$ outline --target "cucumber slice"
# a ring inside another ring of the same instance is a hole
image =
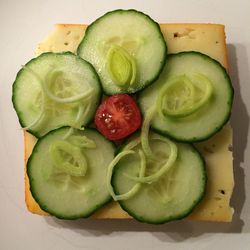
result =
[[[104,92],[108,95],[120,93],[134,93],[142,89],[157,79],[165,64],[167,52],[166,43],[160,29],[159,25],[148,16],[141,12],[134,10],[117,10],[107,13],[88,26],[84,37],[77,50],[78,55],[88,61],[94,66],[100,77]]]
[[[164,223],[169,221],[183,218],[192,212],[194,208],[200,201],[205,194],[206,180],[206,176],[204,160],[197,150],[190,144],[180,143],[176,143],[178,150],[178,155],[174,164],[168,172],[163,175],[160,179],[155,182],[149,183],[142,183],[140,188],[131,198],[124,200],[118,200],[121,207],[133,217],[142,222],[157,224]],[[140,169],[140,159],[138,152],[141,148],[141,144],[135,143],[133,149],[137,154],[132,154],[128,155],[118,162],[114,171],[112,181],[112,185],[116,195],[126,193],[134,187],[137,182],[130,178],[131,176],[138,177]],[[147,160],[146,172],[145,176],[149,176],[158,171],[161,167],[161,160],[164,155],[169,154],[169,148],[168,144],[164,143],[164,137],[155,133],[151,133],[150,138],[150,144],[154,153],[158,155],[158,161],[151,161]],[[126,146],[120,151],[131,149],[131,146]],[[133,145],[133,141],[127,144]],[[138,137],[133,140],[138,140]]]
[[[101,96],[101,88],[99,78],[94,69],[89,63],[69,52],[63,53],[53,53],[49,52],[41,55],[29,61],[18,73],[15,81],[13,85],[13,93],[12,98],[13,104],[18,116],[21,126],[36,136],[39,137],[56,128],[64,126],[71,126],[79,128],[89,123],[92,119],[96,109],[99,104]]]
[[[27,166],[27,172],[30,182],[30,188],[32,195],[43,210],[59,218],[66,219],[75,219],[83,217],[87,217],[105,204],[110,201],[111,197],[106,186],[106,180],[107,168],[114,156],[115,148],[113,144],[106,139],[94,129],[86,129],[83,131],[74,129],[73,133],[69,134],[69,127],[64,127],[50,132],[42,138],[38,140],[28,161]],[[82,164],[86,164],[83,172],[81,172]],[[67,139],[64,138],[68,134]]]
[[[157,111],[152,120],[151,126],[153,129],[174,139],[180,141],[192,142],[206,140],[220,130],[228,120],[230,116],[233,99],[233,88],[229,77],[226,71],[221,64],[208,56],[197,52],[181,52],[181,53],[169,55],[163,72],[158,80],[151,86],[140,93],[138,100],[142,113],[145,114],[149,108],[157,103]]]

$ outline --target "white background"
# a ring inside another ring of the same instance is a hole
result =
[[[145,249],[243,249],[250,249],[250,146],[249,142],[250,80],[250,0],[203,0],[139,1],[87,1],[61,0],[26,1],[0,0],[0,155],[0,249],[30,249],[34,250],[43,249],[63,250],[78,249]],[[108,220],[104,221],[85,220],[73,221],[64,221],[32,215],[26,211],[24,202],[23,171],[23,135],[11,102],[11,89],[16,73],[20,67],[34,56],[33,52],[38,42],[42,40],[53,27],[55,23],[88,23],[108,11],[117,8],[135,8],[148,14],[159,23],[180,22],[190,22],[221,23],[226,25],[230,67],[230,72],[235,89],[235,99],[231,124],[234,130],[234,164],[236,185],[232,203],[236,210],[232,224],[179,221],[159,226],[146,225],[133,221]]]

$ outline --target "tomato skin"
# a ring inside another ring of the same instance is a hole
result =
[[[114,141],[123,139],[134,132],[141,127],[141,122],[142,122],[140,110],[136,102],[132,97],[127,94],[116,94],[105,99],[98,108],[95,115],[95,124],[98,131],[102,134],[108,139]]]

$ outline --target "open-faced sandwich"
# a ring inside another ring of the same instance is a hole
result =
[[[224,26],[216,24],[165,24],[159,25],[148,16],[135,10],[114,10],[99,18],[90,25],[56,25],[55,29],[37,48],[37,57],[26,63],[18,73],[13,86],[13,104],[24,132],[25,144],[25,194],[27,207],[33,213],[43,215],[52,215],[62,219],[93,218],[134,218],[143,222],[157,224],[186,217],[197,220],[224,221],[231,221],[233,210],[229,204],[234,184],[231,152],[232,134],[228,121],[230,117],[233,95],[233,88],[227,72],[228,67]]]

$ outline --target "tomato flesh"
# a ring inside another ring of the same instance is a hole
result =
[[[118,140],[123,139],[137,130],[141,125],[141,114],[139,109],[134,99],[130,96],[126,94],[116,94],[105,99],[98,108],[96,112],[95,119],[95,124],[98,131],[105,136],[108,140]]]

